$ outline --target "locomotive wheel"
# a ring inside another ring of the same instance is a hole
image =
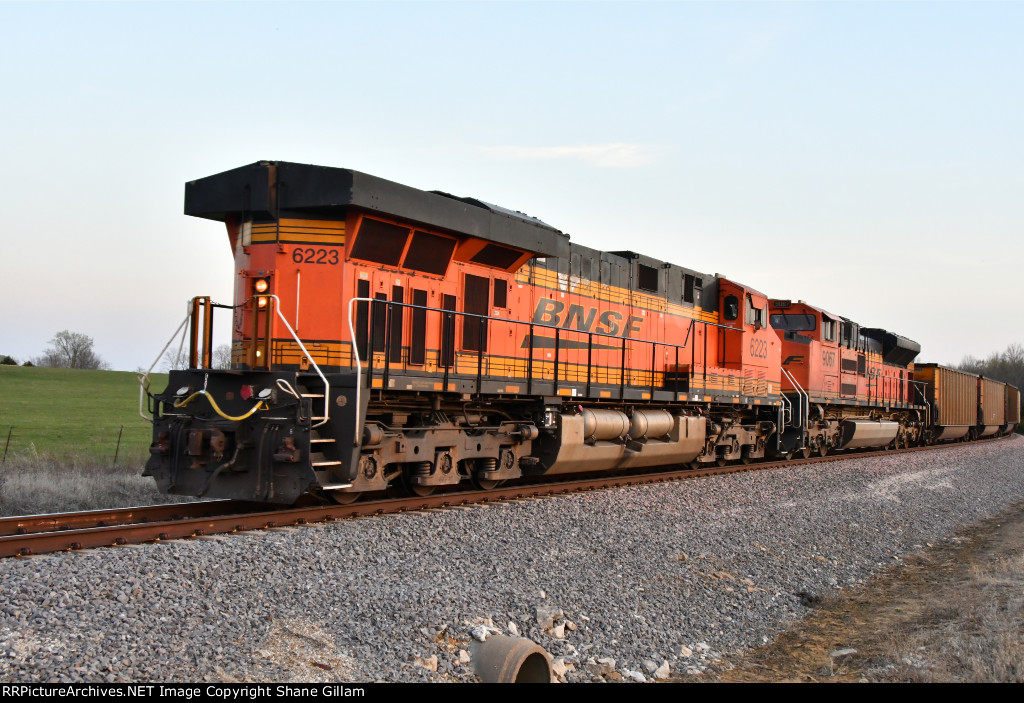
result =
[[[435,493],[438,487],[435,485],[414,485],[408,482],[405,482],[405,487],[408,493],[420,497],[426,497]]]
[[[403,473],[400,483],[402,487],[408,495],[414,495],[420,497],[426,497],[435,493],[438,488],[436,485],[418,485],[411,483],[408,476]]]
[[[506,480],[483,479],[474,475],[472,478],[472,483],[478,490],[492,490],[504,485],[505,481]]]
[[[804,447],[798,452],[802,457],[806,459],[811,457],[813,450],[811,447]]]
[[[691,470],[697,470],[701,468],[701,462],[695,460],[687,463],[686,467]]]
[[[829,450],[827,444],[821,444],[818,449],[819,456],[823,457],[827,456]]]
[[[401,486],[408,495],[414,495],[420,497],[425,497],[433,494],[438,490],[438,485],[425,485],[412,482],[414,477],[428,477],[432,474],[433,468],[432,463],[424,461],[425,462],[414,462],[405,465],[402,471],[400,480]]]
[[[355,502],[362,496],[362,492],[351,492],[339,491],[326,491],[325,494],[331,501],[339,505],[347,505]]]
[[[716,466],[720,467],[724,467],[728,464],[728,460],[724,458],[718,458],[715,463],[716,463]]]

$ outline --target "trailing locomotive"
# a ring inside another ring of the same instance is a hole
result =
[[[485,488],[523,476],[608,471],[667,465],[723,463],[859,447],[899,446],[951,437],[936,426],[935,388],[916,381],[912,364],[919,345],[885,330],[867,329],[804,303],[771,299],[747,285],[628,251],[602,252],[583,247],[536,218],[470,198],[421,191],[351,170],[278,162],[260,162],[186,184],[185,213],[225,223],[235,262],[234,301],[223,305],[201,296],[191,301],[189,369],[172,371],[165,391],[147,394],[155,435],[145,472],[167,493],[289,503],[308,491],[343,503],[399,483],[420,496],[465,480]],[[221,309],[232,319],[232,368],[211,369],[213,316]],[[1019,422],[1019,393],[1014,407],[1007,386],[998,433]]]

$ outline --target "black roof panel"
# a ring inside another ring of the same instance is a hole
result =
[[[507,245],[545,256],[567,256],[569,236],[536,218],[470,198],[460,198],[436,192],[423,191],[353,170],[284,162],[263,161],[186,183],[184,214],[221,221],[251,216],[256,219],[303,215],[314,217],[343,216],[345,209],[351,207]]]

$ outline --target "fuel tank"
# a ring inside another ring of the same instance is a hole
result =
[[[849,448],[881,447],[889,444],[897,436],[900,426],[898,422],[888,421],[856,420],[845,420],[841,426],[841,433],[840,448]]]

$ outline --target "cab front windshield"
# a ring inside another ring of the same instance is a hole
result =
[[[808,313],[778,313],[770,315],[770,324],[773,329],[778,330],[799,332],[800,331],[814,331],[816,328],[816,316]]]

